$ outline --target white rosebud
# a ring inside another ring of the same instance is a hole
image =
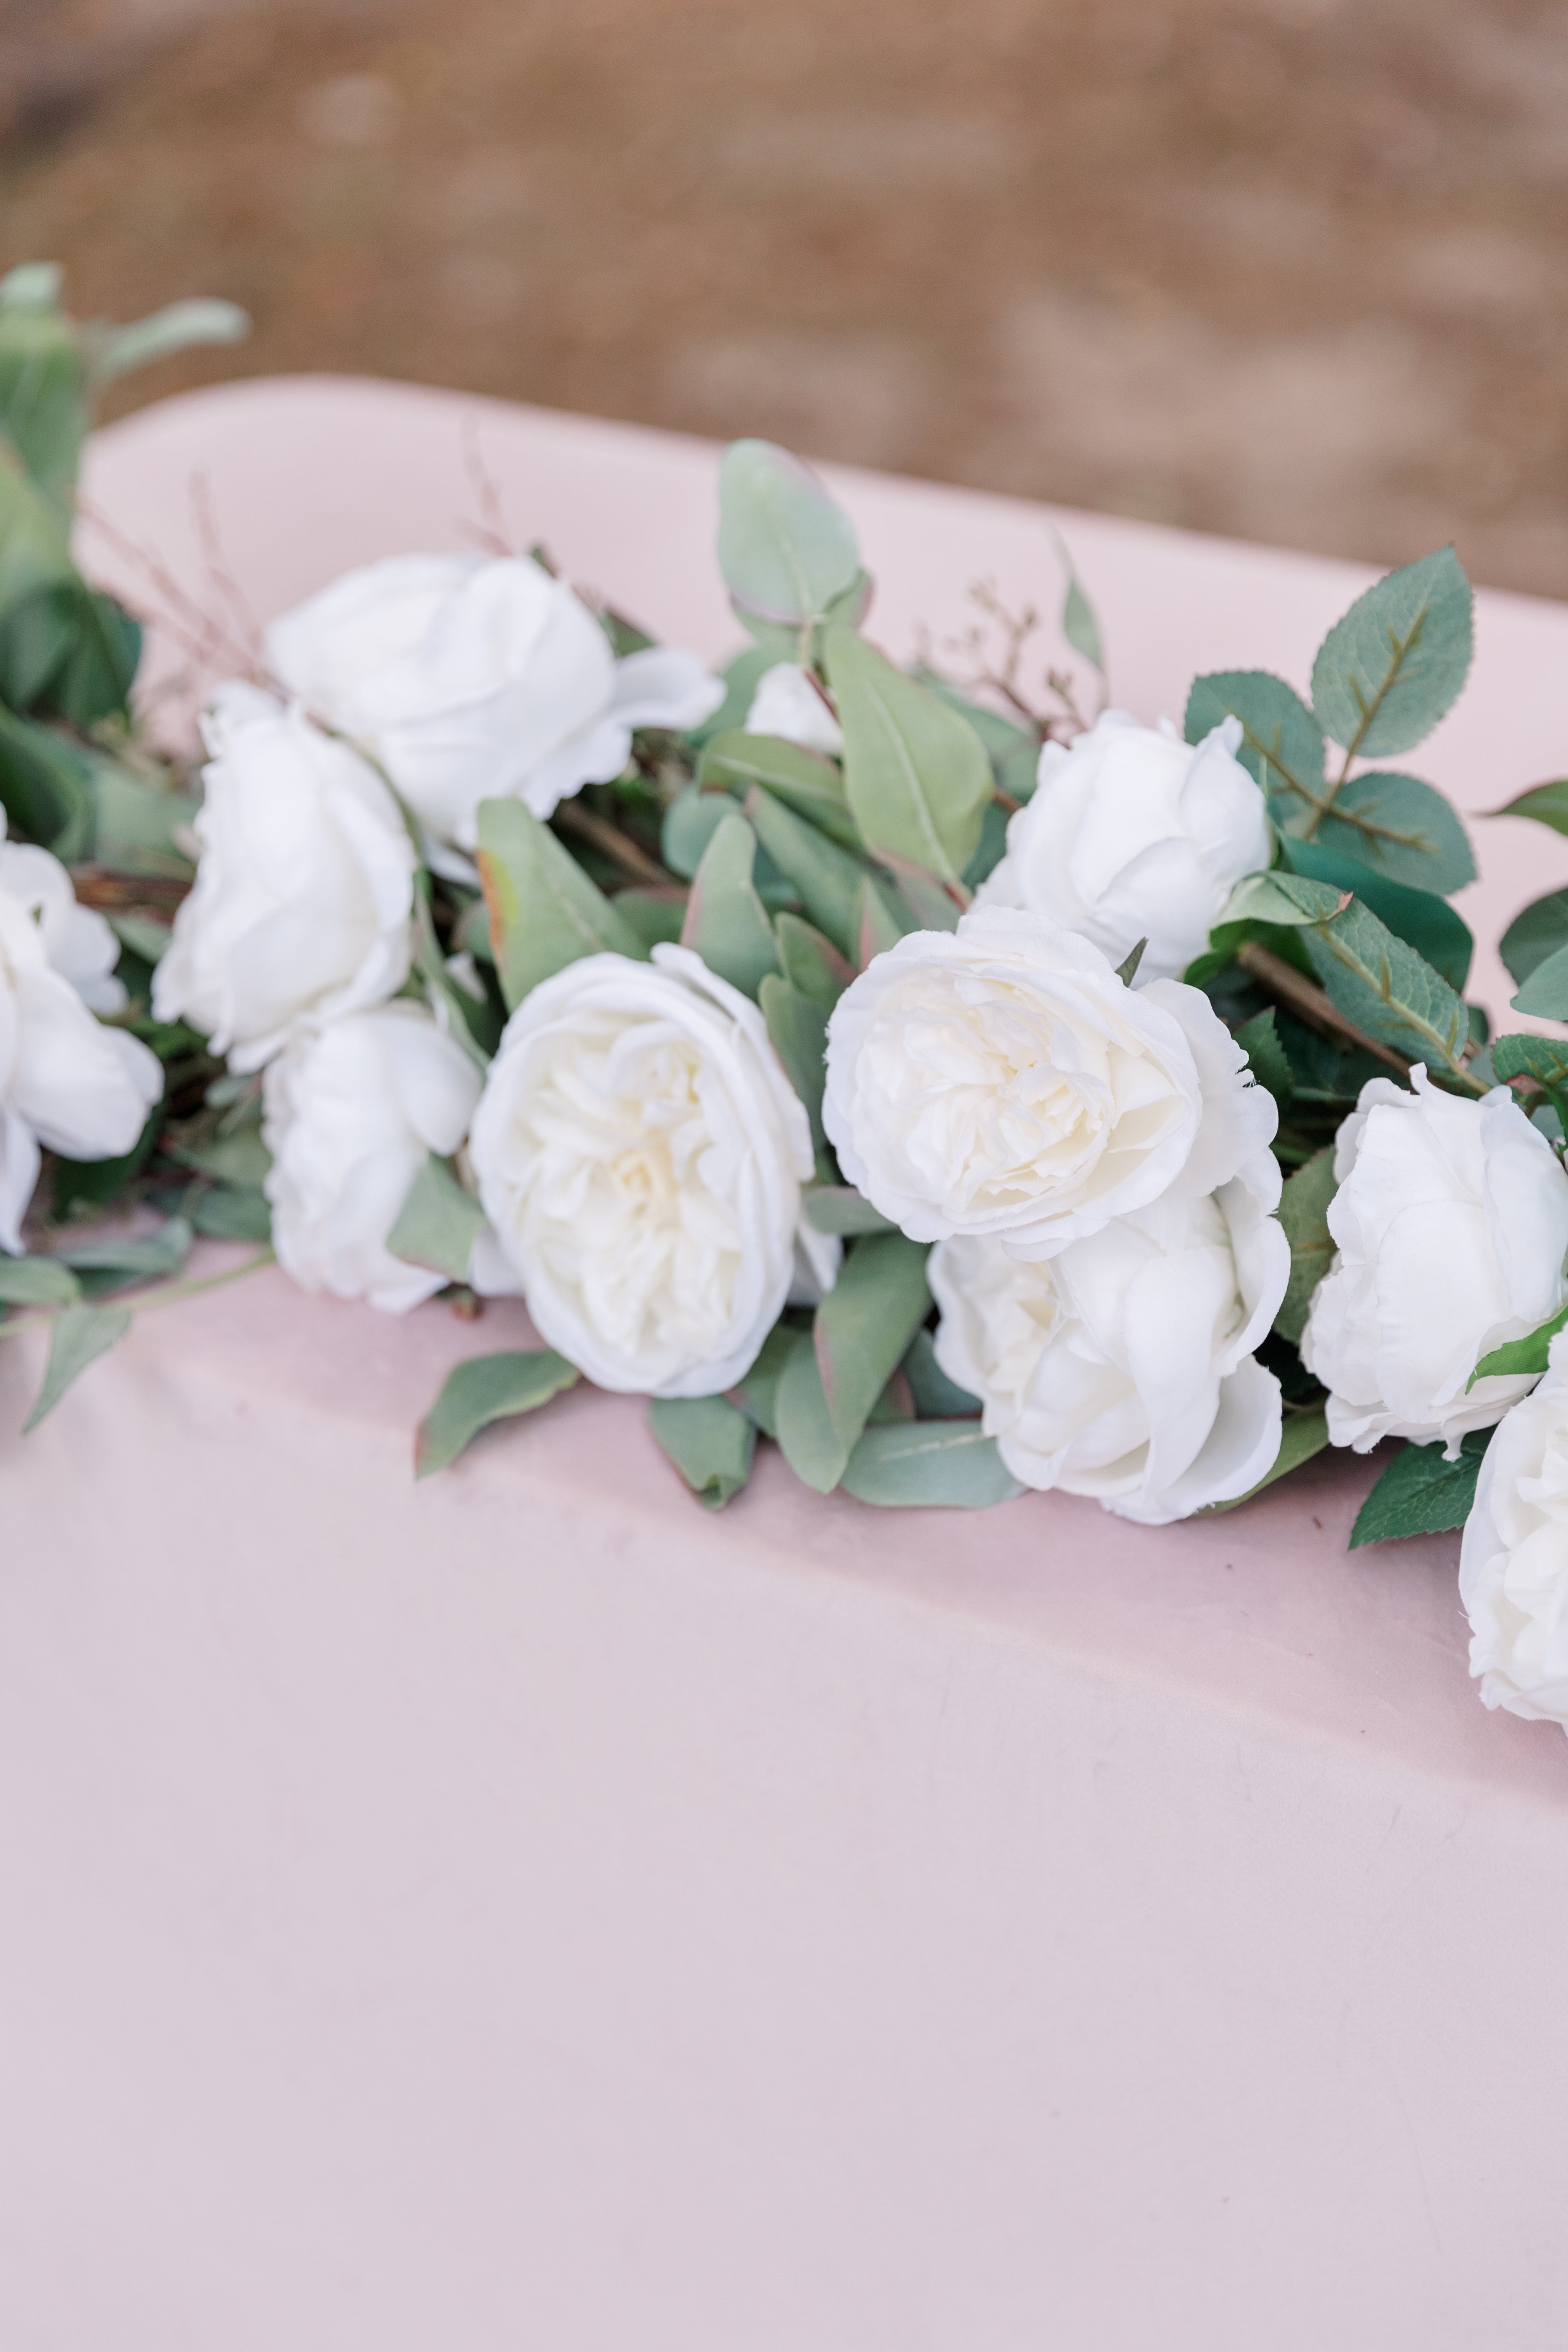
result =
[[[1241,722],[1230,717],[1191,748],[1165,720],[1152,730],[1121,711],[1109,711],[1068,747],[1050,743],[1042,750],[1036,793],[1008,822],[1006,854],[978,892],[980,903],[1026,908],[1091,940],[1119,964],[1141,939],[1148,941],[1139,972],[1145,979],[1177,975],[1201,953],[1237,882],[1270,863],[1271,845],[1264,795],[1234,755],[1242,739]]]
[[[47,851],[4,842],[4,814],[0,812],[0,1247],[15,1255],[23,1249],[21,1225],[37,1181],[42,1144],[76,1161],[114,1158],[132,1150],[163,1090],[162,1066],[144,1043],[100,1023],[89,1004],[114,1010],[124,995],[109,978],[119,950],[103,918],[77,905],[67,873]]]
[[[803,667],[784,661],[764,671],[760,677],[745,721],[745,731],[790,741],[836,758],[843,750],[843,733],[837,720]]]
[[[1485,1453],[1461,1547],[1459,1592],[1471,1629],[1470,1671],[1480,1679],[1482,1702],[1528,1719],[1557,1721],[1568,1730],[1568,1335],[1559,1334],[1551,1344],[1549,1370],[1537,1390],[1505,1413]]]
[[[1279,1117],[1273,1098],[1249,1078],[1245,1055],[1201,992],[1168,979],[1129,989],[1099,947],[1032,914],[989,907],[970,910],[954,933],[912,933],[876,958],[839,1000],[829,1021],[825,1122],[847,1179],[913,1239],[994,1235],[1016,1256],[1044,1257],[1174,1189],[1194,1196],[1218,1189],[1274,1137]]]
[[[1289,1245],[1275,1216],[1281,1178],[1271,1151],[1262,1150],[1217,1192],[1198,1197],[1166,1195],[1039,1264],[1020,1264],[995,1240],[966,1237],[940,1242],[928,1263],[928,1279],[942,1313],[935,1352],[948,1376],[983,1401],[983,1424],[1012,1473],[1026,1486],[1098,1497],[1110,1512],[1147,1525],[1163,1525],[1245,1493],[1266,1475],[1279,1453],[1281,1427],[1280,1387],[1252,1353],[1270,1328],[1289,1279]]]
[[[320,719],[364,745],[436,842],[473,848],[478,806],[487,798],[519,797],[541,820],[586,782],[610,781],[626,768],[635,728],[689,728],[710,715],[723,698],[723,686],[689,653],[655,646],[617,660],[600,624],[576,595],[531,560],[410,555],[351,572],[268,626],[267,656],[280,681]]]
[[[385,1243],[430,1152],[450,1158],[462,1142],[480,1091],[480,1076],[470,1058],[422,1006],[401,1001],[338,1020],[318,1035],[303,1035],[270,1063],[265,1076],[263,1136],[273,1160],[264,1186],[272,1208],[272,1241],[283,1269],[302,1287],[403,1313],[443,1287],[447,1276],[392,1256]]]
[[[511,1016],[487,1081],[468,1146],[483,1203],[502,1248],[521,1277],[530,1314],[543,1338],[603,1388],[670,1398],[720,1392],[743,1376],[783,1307],[795,1278],[801,1186],[814,1168],[807,1116],[785,1078],[757,1008],[684,948],[658,945],[649,964],[606,952],[576,961],[533,988]]]
[[[1465,1433],[1491,1424],[1532,1385],[1531,1376],[1488,1377],[1466,1389],[1479,1357],[1540,1326],[1568,1299],[1563,1267],[1568,1248],[1568,1175],[1506,1087],[1476,1101],[1442,1093],[1419,1064],[1411,1071],[1413,1092],[1380,1077],[1368,1082],[1336,1139],[1335,1173],[1339,1187],[1327,1215],[1337,1255],[1314,1296],[1301,1343],[1302,1360],[1330,1391],[1327,1412],[1331,1440],[1364,1454],[1387,1435],[1444,1444],[1453,1460]]]
[[[243,692],[220,698],[209,737],[217,753],[205,770],[205,798],[195,825],[199,854],[195,884],[176,915],[173,937],[153,977],[153,1009],[160,1019],[186,1018],[239,1073],[258,1069],[298,1032],[381,1003],[399,990],[409,970],[416,851],[394,796],[371,767],[350,747],[323,734],[298,709],[285,711],[259,696]]]

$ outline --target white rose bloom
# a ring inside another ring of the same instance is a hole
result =
[[[1302,1360],[1330,1391],[1327,1412],[1331,1441],[1364,1453],[1391,1434],[1424,1444],[1442,1439],[1452,1460],[1465,1433],[1493,1423],[1532,1386],[1531,1377],[1487,1377],[1467,1391],[1467,1382],[1481,1355],[1535,1328],[1568,1299],[1568,1175],[1506,1087],[1476,1100],[1444,1094],[1416,1065],[1410,1092],[1387,1079],[1369,1080],[1336,1142],[1337,1192],[1327,1213],[1337,1253],[1315,1296],[1301,1343]]]
[[[1026,908],[1091,940],[1119,964],[1142,938],[1148,940],[1139,974],[1146,979],[1176,975],[1206,948],[1210,932],[1239,879],[1269,865],[1271,842],[1263,793],[1234,756],[1243,736],[1240,722],[1230,717],[1192,748],[1165,719],[1152,730],[1121,711],[1108,711],[1068,747],[1048,743],[1041,752],[1037,792],[1008,823],[1006,854],[977,894],[981,903]]]
[[[1026,911],[972,908],[953,933],[915,932],[878,956],[838,1001],[829,1022],[825,1122],[847,1178],[913,1239],[994,1235],[1016,1256],[1045,1257],[1173,1189],[1193,1196],[1217,1190],[1274,1137],[1279,1118],[1273,1097],[1250,1079],[1244,1055],[1201,992],[1169,979],[1130,989],[1098,946]]]
[[[1275,1217],[1281,1176],[1271,1151],[1261,1150],[1219,1191],[1198,1197],[1167,1194],[1039,1264],[1020,1264],[995,1240],[965,1236],[939,1243],[928,1264],[928,1279],[942,1313],[935,1354],[947,1375],[983,1401],[984,1425],[1014,1475],[1030,1486],[1098,1497],[1109,1511],[1148,1525],[1163,1525],[1245,1493],[1266,1475],[1279,1453],[1282,1419],[1279,1384],[1252,1354],[1270,1328],[1289,1279],[1289,1245]]]
[[[483,1203],[502,1248],[521,1277],[530,1314],[543,1338],[603,1388],[670,1398],[720,1392],[743,1376],[783,1307],[795,1278],[801,1186],[814,1168],[806,1113],[785,1079],[757,1008],[687,950],[660,944],[648,964],[607,952],[579,961],[533,988],[511,1017],[489,1076],[468,1146]]]
[[[200,853],[195,884],[176,916],[172,940],[154,976],[153,1008],[160,1019],[188,1019],[238,1073],[258,1069],[298,1032],[385,1001],[401,987],[409,969],[416,852],[393,793],[356,751],[320,731],[299,709],[285,710],[243,688],[221,696],[208,734],[216,754],[205,771],[205,798],[194,824]]]
[[[1470,1665],[1484,1703],[1530,1719],[1553,1719],[1568,1728],[1568,1338],[1561,1334],[1552,1341],[1549,1371],[1534,1392],[1506,1412],[1483,1458],[1474,1502],[1462,1536],[1459,1591],[1472,1630]]]
[[[281,1266],[302,1287],[403,1313],[441,1289],[447,1276],[394,1257],[384,1244],[430,1152],[449,1158],[462,1142],[480,1091],[480,1076],[470,1058],[422,1006],[403,1000],[336,1021],[318,1035],[302,1035],[269,1064],[265,1076],[263,1136],[273,1160],[264,1188],[273,1209],[272,1239]]]
[[[795,663],[784,662],[774,665],[761,675],[744,723],[746,731],[787,740],[835,758],[843,751],[843,730],[805,669]]]
[[[16,1255],[23,1250],[21,1226],[38,1178],[42,1145],[79,1161],[113,1158],[131,1150],[163,1089],[161,1066],[145,1045],[125,1033],[101,1025],[89,1004],[113,1009],[123,996],[109,977],[119,950],[103,918],[77,906],[67,872],[47,851],[3,842],[4,818],[0,818],[0,1248]]]
[[[635,728],[689,728],[712,714],[724,688],[691,654],[657,646],[617,659],[599,623],[576,595],[531,560],[410,555],[355,570],[272,624],[266,632],[267,656],[281,683],[323,721],[364,745],[436,842],[473,848],[478,805],[488,797],[518,797],[542,820],[586,782],[610,781],[626,768]]]

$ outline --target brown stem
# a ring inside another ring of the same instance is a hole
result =
[[[558,805],[554,814],[554,823],[591,843],[637,881],[651,887],[680,887],[678,877],[645,852],[616,827],[572,800]]]
[[[1267,992],[1285,1002],[1315,1029],[1344,1037],[1405,1076],[1411,1067],[1406,1056],[1367,1034],[1341,1013],[1325,992],[1278,955],[1258,942],[1246,941],[1237,949],[1236,960]]]
[[[166,919],[172,916],[189,891],[189,883],[169,877],[123,874],[100,866],[87,865],[70,868],[77,902],[88,908],[116,912],[141,910]]]

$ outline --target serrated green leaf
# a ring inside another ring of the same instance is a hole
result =
[[[673,873],[689,880],[695,876],[715,832],[725,817],[738,814],[736,799],[726,790],[701,791],[694,784],[684,788],[666,810],[661,827],[660,854],[663,864]]]
[[[814,1344],[831,1425],[848,1454],[886,1383],[900,1361],[931,1304],[925,1274],[928,1247],[896,1233],[871,1236],[855,1242],[847,1253],[835,1286],[817,1307],[814,1323]]]
[[[1289,1281],[1273,1328],[1294,1345],[1299,1345],[1316,1287],[1330,1268],[1336,1246],[1327,1223],[1327,1212],[1337,1189],[1333,1168],[1334,1151],[1331,1146],[1321,1150],[1285,1181],[1278,1218],[1290,1244],[1291,1265]]]
[[[867,849],[893,866],[911,867],[957,885],[978,844],[984,810],[993,794],[990,766],[978,735],[963,718],[851,631],[835,626],[824,632],[825,662],[845,737],[844,766],[849,807]]]
[[[416,1177],[387,1238],[386,1246],[393,1256],[442,1274],[452,1283],[467,1283],[474,1244],[487,1229],[487,1220],[478,1202],[461,1188],[449,1162],[432,1153]]]
[[[1466,682],[1473,650],[1471,588],[1451,546],[1388,574],[1360,598],[1329,633],[1313,664],[1312,708],[1326,734],[1352,755],[1372,758],[1405,751],[1426,737],[1449,709]]]
[[[1470,1433],[1462,1439],[1459,1460],[1446,1463],[1442,1444],[1407,1445],[1394,1459],[1367,1496],[1353,1525],[1349,1548],[1419,1534],[1446,1532],[1462,1528],[1472,1506],[1482,1457],[1493,1433],[1490,1429]]]
[[[898,1231],[860,1192],[849,1186],[818,1185],[808,1188],[803,1195],[803,1213],[815,1230],[826,1234],[844,1236]]]
[[[191,1213],[196,1231],[205,1236],[224,1240],[265,1243],[271,1241],[271,1210],[265,1195],[258,1188],[223,1187],[203,1193]]]
[[[84,755],[47,727],[17,718],[0,707],[0,803],[11,822],[11,829],[49,848],[68,862],[76,860],[90,836],[92,812],[90,794],[91,770]]]
[[[793,1087],[806,1110],[815,1152],[826,1150],[826,1139],[822,1125],[822,1107],[826,1079],[825,1049],[826,1020],[823,1008],[777,974],[768,974],[760,982],[759,1002],[771,1040]]]
[[[630,923],[595,887],[560,841],[519,802],[511,799],[482,802],[478,812],[478,863],[485,893],[502,996],[510,1012],[534,985],[576,960],[607,950],[647,961],[647,950]]]
[[[756,1443],[756,1425],[747,1413],[720,1396],[679,1400],[650,1400],[648,1423],[657,1442],[705,1507],[721,1509],[747,1484]]]
[[[837,599],[853,588],[860,571],[854,526],[814,471],[786,450],[767,442],[747,438],[726,448],[719,468],[719,562],[732,601],[742,620],[757,619],[799,632],[826,615]]]
[[[1266,1475],[1240,1496],[1206,1507],[1201,1516],[1217,1515],[1237,1509],[1324,1449],[1330,1442],[1324,1408],[1317,1407],[1284,1415],[1279,1452]]]
[[[910,1386],[916,1414],[922,1421],[977,1419],[982,1410],[981,1401],[951,1380],[937,1362],[931,1333],[922,1328],[914,1334],[900,1367]]]
[[[1501,959],[1517,986],[1521,986],[1546,959],[1568,945],[1568,889],[1560,889],[1531,903],[1517,916],[1503,933],[1498,949]]]
[[[802,992],[829,1011],[855,977],[854,969],[822,932],[788,909],[774,917],[774,931],[784,976]]]
[[[1287,837],[1282,840],[1281,853],[1287,867],[1311,879],[1353,893],[1398,938],[1415,950],[1455,990],[1462,992],[1468,977],[1474,949],[1474,936],[1461,917],[1435,892],[1395,882],[1353,857],[1324,846],[1320,841]]]
[[[1271,1005],[1244,1024],[1236,1033],[1237,1043],[1245,1050],[1253,1073],[1282,1108],[1288,1104],[1295,1087],[1289,1060],[1279,1037],[1276,1012]]]
[[[1184,719],[1185,740],[1195,746],[1229,715],[1240,719],[1244,737],[1237,757],[1264,789],[1277,820],[1283,827],[1295,818],[1310,819],[1323,796],[1325,748],[1322,732],[1315,718],[1286,681],[1268,672],[1227,670],[1197,677],[1190,689]]]
[[[133,1320],[131,1310],[75,1304],[61,1308],[50,1326],[48,1354],[43,1383],[22,1431],[25,1435],[39,1425],[85,1370],[122,1338]]]
[[[1536,962],[1522,986],[1510,1001],[1513,1009],[1526,1014],[1557,1020],[1568,1019],[1568,944]]]
[[[745,819],[731,809],[714,831],[692,882],[680,936],[682,944],[700,955],[709,969],[753,999],[765,978],[778,973],[778,958],[772,923],[752,882],[756,839]]]
[[[863,1503],[882,1507],[979,1508],[1010,1499],[1024,1491],[1021,1484],[1003,1465],[994,1439],[985,1436],[977,1423],[945,1420],[894,1423],[866,1430],[850,1453],[841,1481],[844,1489]]]
[[[1526,1034],[1509,1034],[1495,1040],[1490,1049],[1493,1074],[1501,1084],[1524,1076],[1542,1089],[1564,1132],[1568,1132],[1568,1042],[1547,1039]]]
[[[578,1370],[552,1349],[503,1352],[468,1360],[452,1370],[417,1433],[415,1475],[422,1478],[451,1464],[483,1429],[498,1421],[534,1411],[578,1381]]]
[[[1503,1344],[1479,1359],[1467,1384],[1467,1392],[1481,1379],[1493,1376],[1510,1377],[1540,1376],[1548,1369],[1550,1345],[1552,1339],[1568,1325],[1568,1304],[1552,1317],[1524,1337]]]
[[[68,1305],[80,1299],[80,1285],[69,1267],[58,1258],[47,1255],[11,1257],[0,1254],[0,1304],[8,1307],[48,1307]]]
[[[1317,820],[1292,821],[1286,831],[1312,837],[1322,848],[1350,855],[1391,881],[1446,896],[1475,879],[1475,860],[1461,816],[1436,788],[1415,778],[1394,772],[1372,771],[1351,778],[1333,790],[1329,809]]]
[[[1223,919],[1210,938],[1226,940],[1233,930],[1243,936],[1240,926],[1258,925],[1301,929],[1333,919],[1344,910],[1350,895],[1342,889],[1292,874],[1288,868],[1277,867],[1270,871],[1245,877],[1233,893],[1223,912]]]
[[[747,793],[743,810],[763,847],[799,896],[808,919],[846,957],[854,955],[861,887],[868,877],[865,864],[760,786],[752,786]]]
[[[796,814],[852,851],[860,847],[859,836],[849,809],[842,771],[826,758],[783,739],[736,731],[711,738],[704,746],[698,767],[698,785],[728,791],[759,785]]]
[[[1568,780],[1554,780],[1525,792],[1500,809],[1486,813],[1492,817],[1515,816],[1531,818],[1561,834],[1568,834]]]

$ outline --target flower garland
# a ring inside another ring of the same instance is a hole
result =
[[[810,470],[768,444],[740,442],[721,460],[719,562],[750,646],[719,676],[579,598],[542,555],[408,556],[351,573],[269,626],[256,662],[212,698],[199,781],[151,753],[129,709],[141,632],[70,561],[71,486],[92,373],[113,345],[59,310],[58,275],[30,268],[0,285],[0,1336],[47,1321],[50,1354],[31,1427],[144,1306],[199,1287],[178,1279],[195,1234],[254,1242],[300,1285],[399,1314],[440,1293],[463,1307],[519,1292],[544,1344],[460,1364],[418,1433],[419,1472],[441,1469],[488,1423],[538,1408],[578,1378],[648,1397],[655,1436],[703,1503],[727,1503],[767,1438],[807,1486],[879,1504],[972,1506],[1057,1487],[1151,1527],[1242,1502],[1323,1448],[1405,1441],[1362,1508],[1352,1543],[1463,1526],[1461,1589],[1486,1704],[1568,1722],[1568,1039],[1489,1034],[1463,994],[1473,941],[1447,899],[1475,874],[1461,821],[1432,785],[1390,769],[1452,706],[1471,662],[1471,593],[1451,549],[1389,574],[1331,629],[1313,661],[1310,703],[1270,674],[1219,671],[1194,683],[1183,730],[1079,710],[1065,676],[1031,705],[1017,655],[983,685],[896,667],[863,632],[872,593],[848,520]],[[1526,908],[1501,942],[1523,1013],[1568,1022],[1568,893]],[[1103,673],[1098,626],[1069,566],[1062,630],[1083,665]],[[1568,789],[1546,785],[1512,806],[1568,831]]]

